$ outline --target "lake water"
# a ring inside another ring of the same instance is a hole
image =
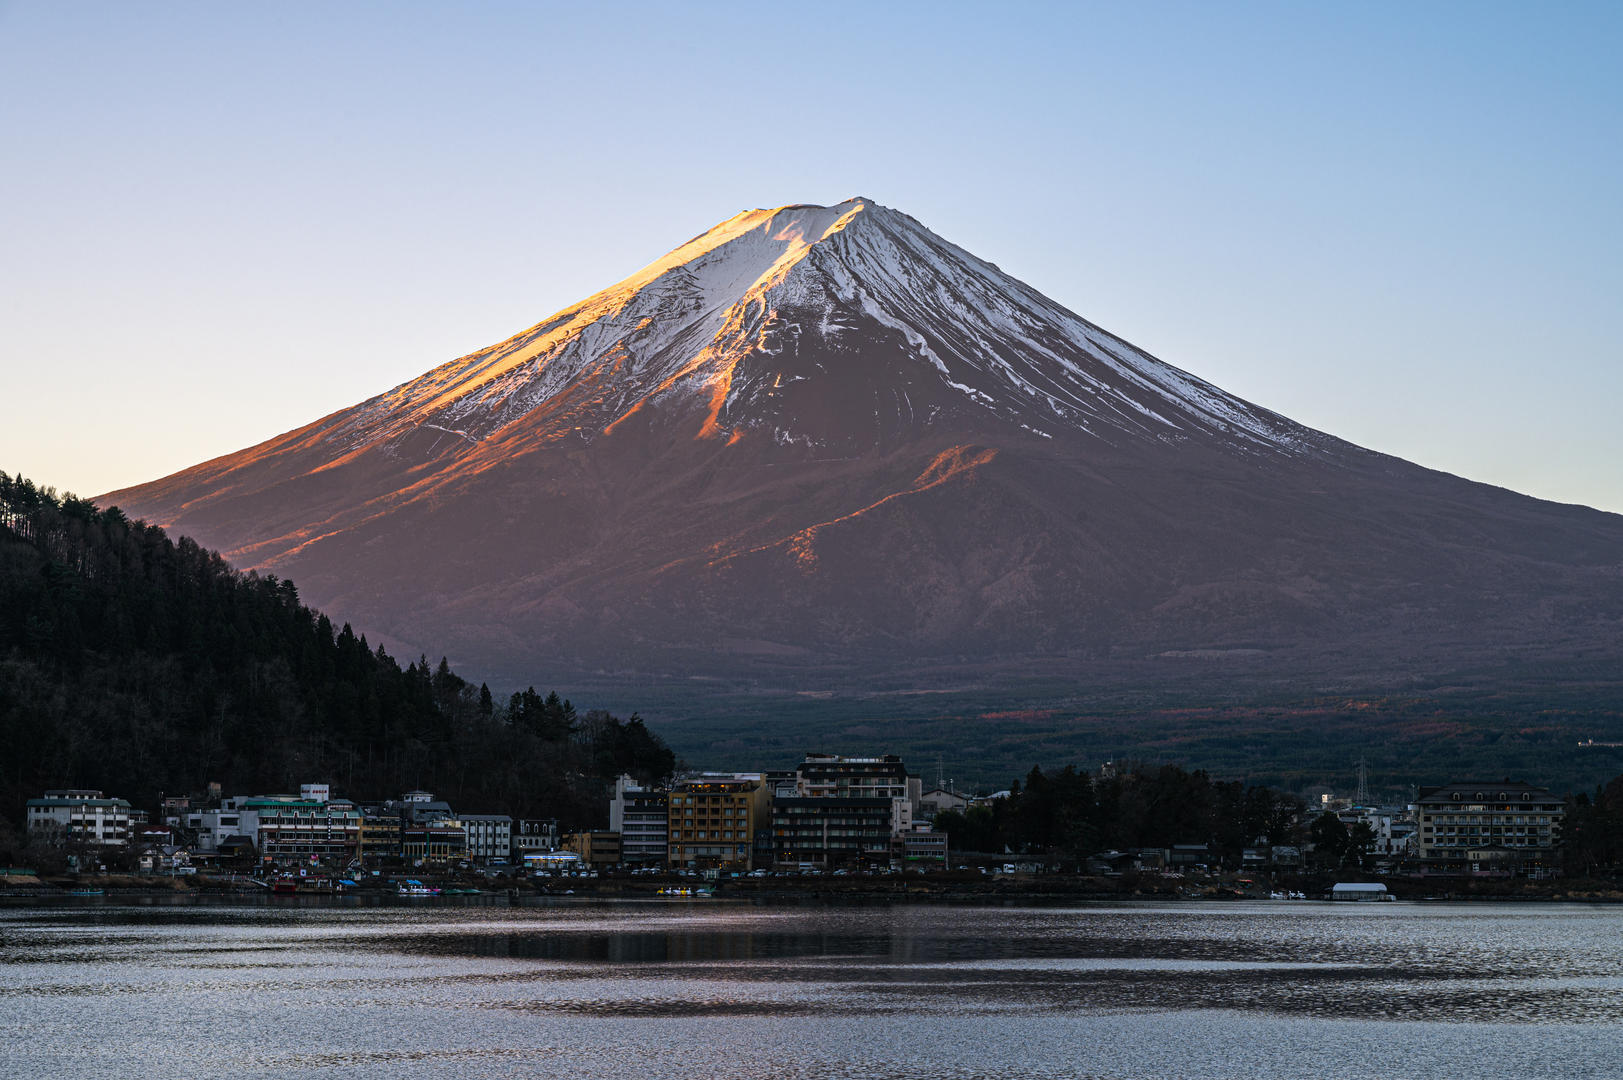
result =
[[[1623,1077],[1623,909],[1572,905],[1118,904],[1067,908],[741,906],[719,901],[380,907],[317,906],[266,899],[261,904],[159,907],[108,902],[0,909],[0,1076],[26,1078],[490,1077],[945,1078]]]

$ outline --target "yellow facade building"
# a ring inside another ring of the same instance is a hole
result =
[[[700,777],[676,782],[671,788],[667,814],[670,867],[676,868],[742,870],[753,868],[756,833],[770,831],[772,791],[762,776],[755,774]]]

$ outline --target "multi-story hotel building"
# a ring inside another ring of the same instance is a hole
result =
[[[261,856],[279,861],[346,861],[355,857],[358,851],[362,817],[360,810],[348,800],[322,801],[316,798],[295,798],[284,796],[242,799],[238,825],[244,835],[252,835]]]
[[[849,865],[889,863],[904,856],[903,838],[913,831],[913,813],[920,803],[921,781],[909,775],[899,756],[857,757],[811,753],[796,767],[792,792],[780,781],[773,807],[772,842],[774,864],[782,867],[821,868]]]
[[[675,782],[670,789],[667,810],[668,865],[683,868],[743,870],[752,867],[756,831],[768,829],[772,802],[770,789],[761,774],[707,775]]]
[[[889,864],[892,856],[896,799],[885,797],[778,797],[772,803],[772,837],[774,865],[787,869],[827,869],[865,864]]]
[[[1415,806],[1418,827],[1416,847],[1420,860],[1440,864],[1458,864],[1475,869],[1489,869],[1508,864],[1514,866],[1544,866],[1553,862],[1564,812],[1564,800],[1544,788],[1520,782],[1459,781],[1422,790]]]

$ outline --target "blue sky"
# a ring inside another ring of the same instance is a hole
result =
[[[1540,496],[1623,511],[1623,199],[1623,5],[803,4],[798,5],[0,4],[0,358],[0,468],[87,495],[152,478],[293,428],[536,322],[745,207],[868,196],[901,210],[1143,348],[1253,401],[1374,449]]]

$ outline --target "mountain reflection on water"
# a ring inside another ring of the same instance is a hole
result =
[[[1235,904],[1119,905],[1044,909],[931,907],[758,908],[717,902],[363,907],[267,905],[0,907],[0,1038],[8,1049],[7,1076],[125,1077],[136,1060],[159,1076],[553,1077],[1297,1077],[1435,1076],[1617,1077],[1623,1068],[1623,910],[1588,906]]]

